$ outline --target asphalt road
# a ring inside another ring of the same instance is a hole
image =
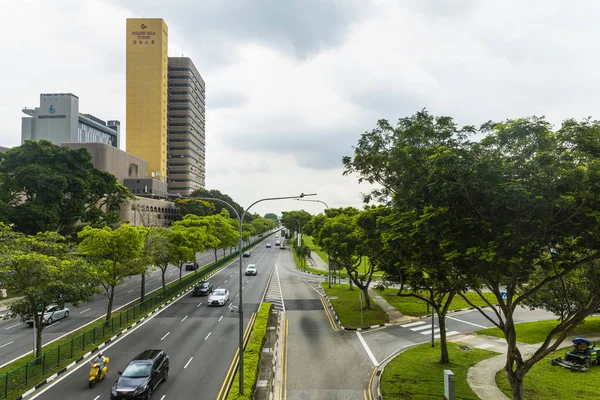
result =
[[[108,377],[90,390],[87,385],[89,368],[86,362],[75,368],[54,384],[43,390],[31,398],[48,399],[81,399],[100,400],[109,398],[111,387],[117,377],[117,370],[123,369],[132,358],[146,349],[159,348],[164,350],[170,357],[169,381],[160,385],[152,397],[160,400],[193,398],[214,399],[218,397],[222,384],[231,365],[238,346],[239,316],[238,312],[231,312],[227,306],[219,307],[207,307],[207,297],[192,297],[187,294],[113,344],[106,347],[103,353],[110,358]],[[243,267],[250,263],[256,264],[259,269],[258,275],[249,277],[243,276],[243,306],[245,327],[252,313],[257,311],[279,252],[277,248],[266,249],[262,243],[252,250],[252,257],[243,259]],[[237,260],[210,278],[215,288],[220,287],[228,289],[230,293],[230,303],[237,304],[239,292],[239,265]]]
[[[58,339],[106,315],[108,302],[107,297],[101,294],[95,296],[92,302],[82,304],[77,308],[69,304],[65,305],[70,309],[70,316],[45,327],[42,334],[44,345]],[[12,318],[7,320],[0,320],[0,368],[5,365],[31,352],[33,347],[33,328],[23,322],[18,318]],[[115,288],[115,297],[113,305],[113,311],[138,299],[141,291],[141,277],[137,275],[128,278]],[[146,276],[146,295],[162,286],[161,273],[160,269],[156,269]],[[215,261],[214,251],[210,250],[197,255],[198,265],[203,266]],[[170,265],[166,272],[165,278],[167,283],[179,279],[179,269]],[[185,271],[185,266],[181,276],[193,273],[193,271]],[[219,259],[223,257],[223,253],[221,249],[218,253]]]

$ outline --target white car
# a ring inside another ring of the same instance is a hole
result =
[[[214,290],[208,299],[208,306],[222,306],[226,304],[228,302],[229,298],[229,291],[223,288],[219,288]]]
[[[70,310],[65,307],[61,307],[55,304],[48,306],[46,310],[43,315],[43,323],[47,325],[51,324],[56,321],[60,319],[68,317]],[[33,317],[29,317],[26,322],[31,326],[35,325],[34,324]]]
[[[254,264],[250,264],[246,267],[245,274],[246,275],[252,275],[256,276],[258,271],[256,265]]]

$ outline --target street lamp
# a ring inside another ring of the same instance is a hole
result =
[[[301,236],[301,225],[299,220],[298,219],[290,218],[289,219],[293,220],[298,223],[298,227],[299,227],[298,231],[297,240],[297,246],[300,247],[301,243],[300,234]]]
[[[298,201],[313,202],[317,202],[321,203],[325,205],[326,209],[329,209],[329,206],[324,201],[318,200],[299,199],[294,199]]]
[[[243,279],[242,267],[243,261],[243,222],[246,213],[251,207],[260,202],[266,201],[303,198],[309,196],[314,196],[317,194],[307,194],[301,193],[300,195],[294,196],[274,197],[261,199],[254,202],[243,211],[241,218],[240,218],[239,214],[232,205],[225,201],[220,199],[214,198],[187,196],[183,196],[179,194],[175,195],[167,195],[167,196],[183,198],[192,198],[200,200],[218,201],[227,205],[233,210],[239,221],[239,301],[238,305],[239,323],[239,343],[238,347],[239,359],[239,394],[243,394],[243,335],[244,331],[243,322],[243,303],[242,299]]]

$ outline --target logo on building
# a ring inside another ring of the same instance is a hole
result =
[[[144,30],[148,27],[147,26],[146,24],[142,24],[141,27],[142,30]]]
[[[51,104],[48,109],[48,112],[52,114],[55,112],[55,108],[53,104]]]

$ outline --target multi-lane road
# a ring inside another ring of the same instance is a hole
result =
[[[239,265],[237,259],[214,275],[211,280],[215,288],[227,288],[230,293],[230,301],[227,306],[219,307],[207,307],[207,297],[183,296],[129,333],[103,349],[104,355],[110,358],[108,376],[92,389],[88,389],[89,366],[85,363],[66,373],[64,378],[33,396],[40,399],[81,399],[100,400],[110,398],[111,387],[117,377],[117,370],[124,369],[128,362],[138,354],[147,349],[163,349],[170,358],[169,380],[158,387],[152,397],[156,399],[179,399],[192,398],[215,399],[224,393],[222,386],[238,347],[239,313],[230,311],[228,305],[239,301]],[[257,276],[243,276],[243,297],[244,327],[251,316],[257,310],[263,298],[268,280],[281,250],[275,247],[268,249],[260,244],[253,249],[251,258],[244,258],[243,267],[252,262],[258,266],[259,272]]]

